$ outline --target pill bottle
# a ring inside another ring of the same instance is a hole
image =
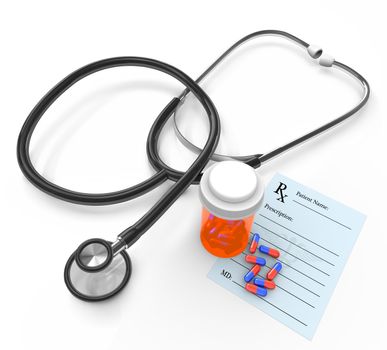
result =
[[[227,258],[235,256],[241,253],[247,246],[251,229],[254,219],[255,213],[262,201],[264,192],[263,180],[252,167],[242,162],[231,160],[217,163],[212,166],[205,171],[200,182],[199,194],[202,205],[202,216],[200,237],[203,245],[208,252],[218,257]]]

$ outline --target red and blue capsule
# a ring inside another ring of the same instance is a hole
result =
[[[259,247],[259,251],[262,253],[266,254],[274,258],[278,258],[280,256],[280,252],[276,249],[263,245],[260,245]]]
[[[255,253],[258,246],[259,241],[260,239],[260,237],[258,233],[257,233],[255,234],[254,234],[251,242],[250,249],[249,248],[250,253],[254,254]]]
[[[217,222],[216,222],[214,226],[213,226],[209,232],[209,234],[213,234],[218,232],[224,225],[224,222],[223,221],[219,221]],[[210,225],[207,221],[207,224],[206,225],[210,226],[211,223],[212,224],[210,220],[209,219]]]
[[[274,282],[269,280],[266,280],[262,278],[254,278],[253,283],[259,287],[262,287],[268,289],[274,289],[276,286]]]
[[[265,297],[267,294],[267,289],[260,287],[257,286],[253,284],[249,283],[248,282],[245,286],[245,289],[250,292],[257,295],[258,296]]]
[[[244,277],[245,282],[250,282],[259,272],[261,268],[261,266],[259,265],[254,265],[247,273]]]
[[[269,270],[266,276],[269,281],[273,280],[275,278],[282,268],[282,264],[280,262],[276,262],[278,263],[275,263],[271,270]]]
[[[266,264],[266,260],[263,258],[252,255],[246,255],[245,260],[245,261],[249,263],[261,265],[261,266],[265,266]]]

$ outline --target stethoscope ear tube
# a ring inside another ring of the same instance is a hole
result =
[[[247,42],[253,39],[266,36],[274,36],[286,39],[299,46],[307,52],[308,56],[317,62],[321,66],[329,68],[333,67],[342,70],[360,83],[363,89],[363,94],[359,102],[351,109],[347,112],[329,122],[302,136],[291,141],[290,142],[264,154],[259,154],[244,156],[226,155],[217,153],[213,153],[212,160],[218,161],[234,159],[244,162],[255,168],[266,162],[303,143],[327,131],[351,117],[365,105],[370,95],[370,88],[366,79],[352,68],[337,61],[330,55],[325,54],[320,46],[314,45],[310,45],[306,42],[291,34],[283,31],[275,30],[262,30],[250,34],[244,37],[235,43],[223,53],[202,73],[196,81],[198,83],[202,82],[208,75],[232,53]],[[184,146],[195,153],[199,153],[201,148],[192,143],[181,131],[178,126],[177,117],[180,108],[190,91],[186,90],[180,94],[181,103],[177,107],[174,113],[173,119],[175,132],[177,137]]]

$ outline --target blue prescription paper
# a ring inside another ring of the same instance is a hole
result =
[[[210,279],[266,313],[308,339],[312,339],[322,316],[364,222],[366,217],[360,213],[280,174],[276,174],[266,188],[262,204],[255,217],[250,240],[254,232],[260,234],[260,243],[277,249],[282,253],[278,260],[284,265],[275,279],[276,289],[268,291],[268,295],[263,298],[250,293],[244,289],[245,283],[243,277],[252,266],[244,261],[249,247],[239,256],[228,259],[218,259],[208,274]],[[260,253],[257,249],[256,255],[266,257],[267,265],[261,269],[259,276],[264,277],[276,260]]]

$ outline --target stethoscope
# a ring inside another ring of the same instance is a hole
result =
[[[20,168],[30,182],[44,192],[59,199],[82,205],[107,205],[126,201],[140,196],[154,189],[168,179],[176,182],[153,207],[134,224],[119,234],[113,243],[99,238],[89,239],[80,245],[67,261],[64,272],[65,283],[71,293],[82,300],[91,301],[100,301],[111,297],[121,291],[129,281],[132,269],[131,261],[125,249],[133,245],[167,210],[191,184],[198,184],[202,175],[202,171],[211,158],[218,161],[232,158],[243,162],[255,168],[290,149],[328,130],[349,118],[365,105],[370,95],[369,84],[361,75],[351,68],[337,61],[333,57],[324,55],[320,47],[308,44],[302,40],[286,32],[274,30],[265,30],[250,34],[238,41],[220,56],[195,82],[187,75],[173,66],[153,59],[138,57],[118,57],[101,60],[87,65],[73,72],[57,84],[41,99],[28,116],[20,132],[17,147],[17,155]],[[131,187],[118,191],[106,193],[85,193],[73,191],[59,186],[49,181],[37,172],[32,163],[29,154],[30,139],[37,124],[48,108],[68,89],[82,78],[102,70],[121,66],[138,66],[157,70],[172,76],[183,84],[186,88],[179,97],[173,98],[155,120],[149,132],[146,145],[148,160],[157,172],[148,179]],[[312,59],[319,59],[319,64],[326,67],[333,67],[344,71],[359,81],[363,89],[363,95],[359,103],[346,113],[326,124],[268,153],[243,156],[229,156],[215,153],[220,135],[220,121],[216,108],[211,100],[198,84],[220,63],[236,49],[248,40],[265,35],[273,35],[288,39],[304,48]],[[177,121],[177,112],[190,92],[196,97],[205,110],[209,121],[209,129],[207,141],[202,149],[187,139],[179,129]],[[167,121],[173,116],[176,135],[186,147],[198,153],[197,157],[186,172],[175,170],[163,162],[159,154],[158,145],[160,134]]]

